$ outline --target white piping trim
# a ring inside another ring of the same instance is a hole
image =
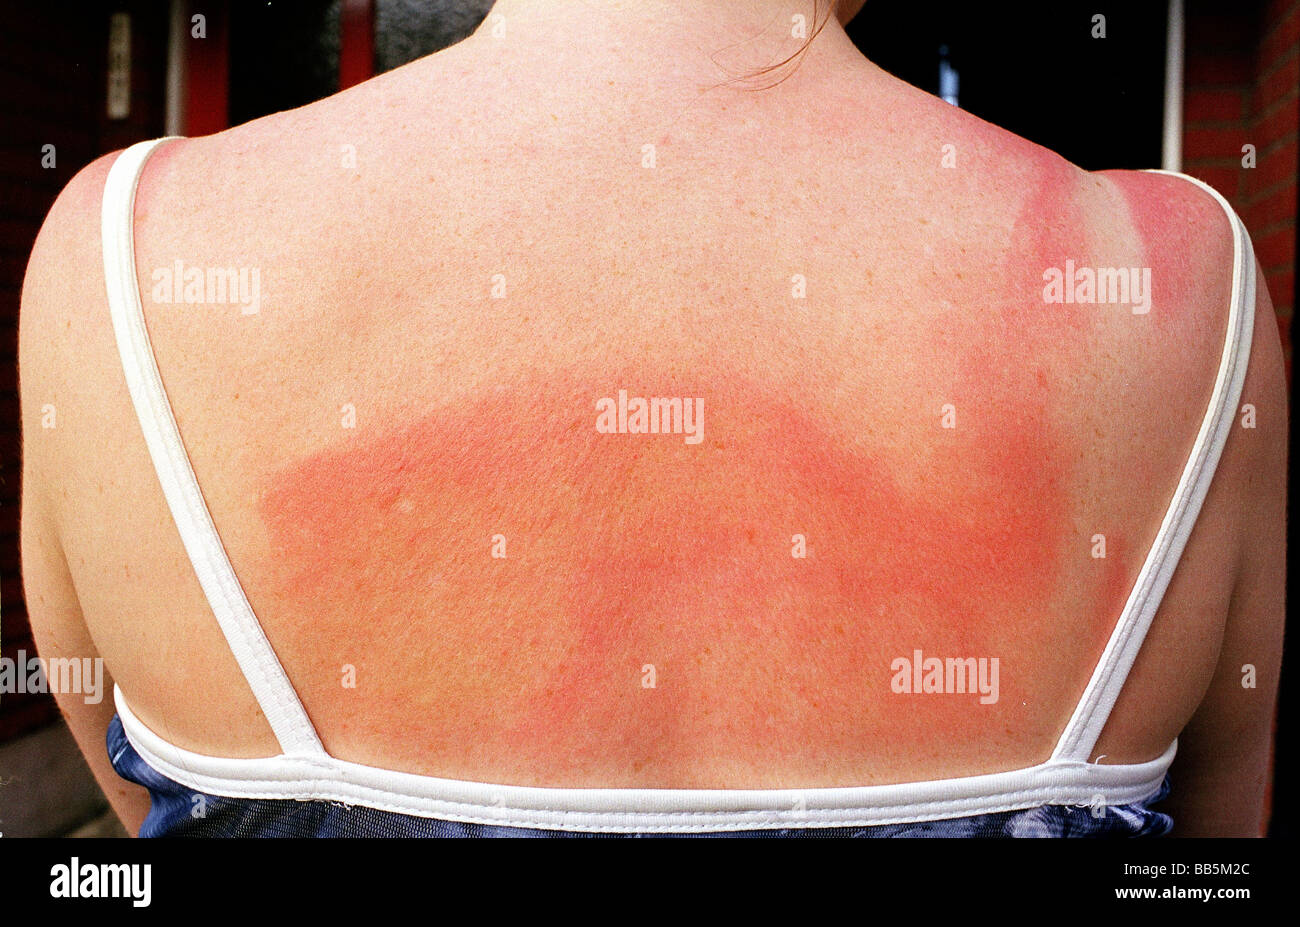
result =
[[[1148,799],[1159,789],[1176,752],[1176,741],[1159,758],[1142,764],[1110,765],[1052,761],[1020,770],[947,780],[861,787],[765,790],[663,789],[575,789],[510,786],[436,778],[369,767],[323,755],[236,759],[211,757],[178,748],[154,734],[134,716],[116,685],[113,696],[125,735],[142,758],[158,772],[198,792],[239,798],[335,801],[420,817],[513,827],[594,832],[701,832],[781,828],[852,827],[937,820],[1048,805],[1130,804]]]

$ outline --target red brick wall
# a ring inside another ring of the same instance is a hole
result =
[[[1269,0],[1256,6],[1206,0],[1189,6],[1185,84],[1184,171],[1213,185],[1230,200],[1250,231],[1275,307],[1290,379],[1292,362],[1291,327],[1295,304],[1298,131],[1300,127],[1300,0]],[[1255,167],[1244,167],[1242,147],[1248,144],[1255,146]]]
[[[1228,198],[1248,226],[1275,305],[1290,374],[1292,354],[1290,332],[1295,303],[1297,183],[1297,135],[1300,124],[1300,0],[1272,0],[1255,6],[1233,2],[1202,2],[1189,5],[1185,91],[1184,171],[1211,184]],[[1256,167],[1243,167],[1243,145],[1255,146]]]

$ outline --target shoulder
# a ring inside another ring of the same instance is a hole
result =
[[[1146,282],[1147,311],[1141,314],[1114,313],[1109,331],[1113,352],[1123,359],[1125,375],[1140,374],[1149,392],[1171,407],[1191,403],[1190,412],[1204,412],[1196,407],[1213,383],[1228,332],[1229,307],[1233,299],[1234,227],[1229,213],[1210,191],[1185,176],[1143,171],[1107,171],[1086,174],[1085,208],[1097,254],[1106,256],[1102,263],[1128,268]]]
[[[21,296],[19,324],[19,369],[24,441],[25,485],[38,474],[32,455],[51,444],[43,433],[57,431],[52,425],[41,429],[38,417],[52,406],[57,416],[58,384],[78,356],[82,337],[94,325],[103,302],[104,283],[101,232],[102,195],[109,171],[121,152],[116,151],[100,157],[80,170],[60,192],[41,226],[26,267]],[[43,439],[38,442],[32,438],[39,433]]]
[[[35,241],[25,274],[22,295],[22,319],[25,325],[41,321],[41,316],[62,302],[58,297],[77,284],[89,267],[98,266],[101,255],[100,226],[103,189],[112,166],[122,152],[116,151],[100,157],[81,169],[60,192],[43,222]]]
[[[1223,355],[1228,331],[1229,308],[1234,297],[1234,228],[1229,213],[1213,194],[1185,176],[1139,171],[1109,171],[1093,174],[1111,188],[1113,201],[1124,204],[1127,228],[1151,269],[1158,300],[1146,335],[1133,341],[1146,357],[1132,368],[1148,374],[1148,388],[1160,396],[1168,409],[1187,404],[1200,417]],[[1256,282],[1252,329],[1246,351],[1246,381],[1216,478],[1216,488],[1206,512],[1222,511],[1239,523],[1244,548],[1250,547],[1250,523],[1277,508],[1284,493],[1287,422],[1287,384],[1278,324],[1262,271],[1249,253],[1242,271],[1254,274]],[[1226,503],[1215,507],[1213,497]]]
[[[25,271],[20,304],[18,353],[23,443],[23,470],[27,501],[35,505],[43,487],[63,484],[65,463],[85,459],[88,435],[104,423],[104,403],[124,390],[106,299],[102,226],[104,194],[110,171],[124,151],[116,150],[95,159],[75,174],[55,199],[36,237]]]
[[[1211,192],[1186,176],[1148,171],[1111,170],[1089,174],[1100,186],[1106,211],[1103,221],[1122,234],[1128,235],[1158,278],[1168,296],[1165,312],[1152,321],[1177,318],[1176,308],[1194,312],[1198,307],[1222,314],[1230,294],[1234,240],[1232,224],[1227,211]]]
[[[1127,234],[1152,271],[1154,292],[1163,299],[1152,319],[1153,329],[1169,347],[1185,345],[1198,354],[1206,350],[1217,367],[1227,333],[1229,307],[1234,297],[1234,260],[1237,243],[1229,205],[1200,183],[1184,175],[1136,171],[1107,171],[1092,174],[1110,188],[1110,201],[1124,206],[1122,234]],[[1254,274],[1256,285],[1250,367],[1263,366],[1260,374],[1280,365],[1280,344],[1275,316],[1264,277],[1248,249],[1249,233],[1243,237],[1243,273]]]

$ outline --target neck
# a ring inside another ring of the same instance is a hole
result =
[[[706,80],[739,79],[743,82],[771,83],[803,70],[816,70],[864,60],[845,33],[828,0],[584,0],[497,0],[475,35],[484,39],[504,39],[580,52],[590,61],[611,55],[625,60],[646,60],[680,73],[688,71]]]

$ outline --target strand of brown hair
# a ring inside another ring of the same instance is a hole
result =
[[[808,50],[829,21],[835,14],[839,0],[825,0],[826,12],[824,16],[819,16],[819,11],[823,5],[823,0],[814,0],[813,19],[815,26],[812,32],[798,49],[780,61],[757,69],[745,75],[730,78],[714,86],[723,86],[729,84],[749,84],[744,89],[754,91],[770,89],[789,79]],[[776,80],[764,85],[758,86],[753,85],[755,81],[782,70],[786,72]]]

